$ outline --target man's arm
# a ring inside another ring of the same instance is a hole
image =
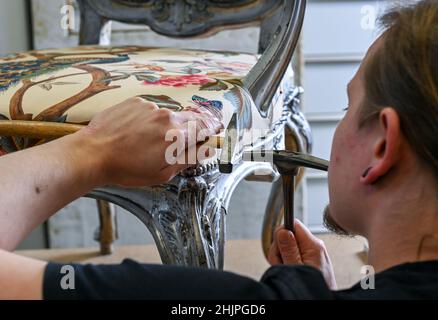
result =
[[[148,186],[168,181],[179,171],[187,167],[187,164],[168,165],[165,158],[165,151],[171,142],[165,140],[166,133],[171,130],[178,131],[182,136],[187,135],[187,124],[189,120],[199,124],[197,130],[205,129],[208,135],[216,133],[221,128],[221,123],[205,114],[189,112],[173,113],[166,109],[160,109],[154,104],[145,102],[141,99],[134,98],[106,110],[96,116],[86,128],[66,137],[32,148],[4,156],[0,158],[0,204],[0,249],[13,250],[29,232],[71,201],[87,193],[96,187],[105,185]],[[190,149],[197,147],[193,144]]]
[[[100,177],[99,169],[101,165],[98,157],[93,157],[93,151],[90,143],[82,143],[83,134],[79,133],[33,148],[7,155],[0,158],[0,171],[1,175],[0,194],[0,248],[7,250],[13,250],[30,231],[68,203],[89,191],[99,183]]]
[[[0,281],[2,288],[27,289],[20,292],[30,294],[38,292],[39,296],[30,296],[34,298],[41,297],[42,273],[46,263],[19,257],[3,250],[12,251],[29,232],[71,201],[89,192],[94,188],[105,185],[148,186],[165,182],[189,165],[185,164],[168,165],[165,158],[165,150],[173,142],[165,140],[165,135],[171,129],[183,136],[187,136],[187,122],[194,121],[197,125],[197,130],[208,136],[217,133],[221,126],[220,122],[211,118],[211,114],[189,112],[173,113],[165,109],[160,109],[154,104],[145,102],[138,98],[132,98],[97,115],[86,128],[76,133],[42,145],[4,156],[0,158],[0,204]],[[188,146],[181,156],[197,148],[195,144]],[[0,291],[0,298],[12,297],[8,292]]]
[[[0,249],[0,300],[11,299],[17,300],[20,299],[42,299],[43,281],[43,277],[47,262],[45,262],[17,255]]]

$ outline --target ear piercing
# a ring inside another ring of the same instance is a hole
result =
[[[373,167],[369,167],[369,169],[368,167],[362,175],[362,178],[365,178],[368,174],[372,168]]]

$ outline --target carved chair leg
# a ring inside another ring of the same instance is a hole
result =
[[[175,189],[160,189],[152,196],[153,200],[147,213],[151,218],[147,226],[153,235],[163,263],[168,264],[201,267],[219,269],[223,269],[223,252],[225,233],[225,209],[220,200],[216,197],[215,188],[213,181],[217,179],[217,173],[213,177],[206,177],[202,176],[181,178]]]
[[[177,176],[169,184],[142,189],[132,188],[108,187],[95,190],[87,196],[108,201],[116,204],[134,215],[148,228],[154,239],[163,264],[203,267],[222,270],[224,263],[225,222],[226,213],[233,191],[242,179],[258,170],[272,170],[270,163],[258,163],[246,162],[237,166],[230,175],[219,174],[216,163],[209,164]]]
[[[117,230],[115,209],[115,205],[106,201],[102,200],[97,200],[97,203],[100,225],[96,235],[95,240],[100,242],[100,251],[102,255],[111,254],[113,251],[113,243],[117,238]]]
[[[187,248],[192,251],[191,255],[194,260],[189,262],[191,266],[199,263],[200,267],[216,268],[223,269],[223,257],[225,229],[225,210],[220,202],[215,196],[207,182],[203,178],[197,177],[191,177],[180,182],[178,198],[180,205],[186,208],[187,222],[191,229],[192,242],[191,247]]]

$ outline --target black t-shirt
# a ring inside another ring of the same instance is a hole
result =
[[[396,266],[375,275],[374,284],[375,289],[363,289],[360,283],[347,290],[331,291],[327,286],[320,271],[308,266],[273,266],[265,273],[260,282],[228,272],[186,267],[140,264],[128,259],[117,265],[86,265],[72,264],[74,271],[74,283],[69,284],[70,288],[74,285],[73,289],[63,289],[62,282],[66,283],[65,276],[71,276],[70,272],[63,269],[61,264],[49,263],[45,271],[43,293],[45,299],[182,299],[186,300],[195,299],[201,300],[216,299],[319,299],[339,300],[360,299],[438,299],[438,261],[411,263]]]

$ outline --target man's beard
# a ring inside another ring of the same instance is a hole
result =
[[[327,205],[324,210],[323,221],[325,227],[330,231],[331,231],[340,236],[346,236],[350,237],[353,236],[353,235],[342,227],[334,220],[330,211],[329,205]]]

